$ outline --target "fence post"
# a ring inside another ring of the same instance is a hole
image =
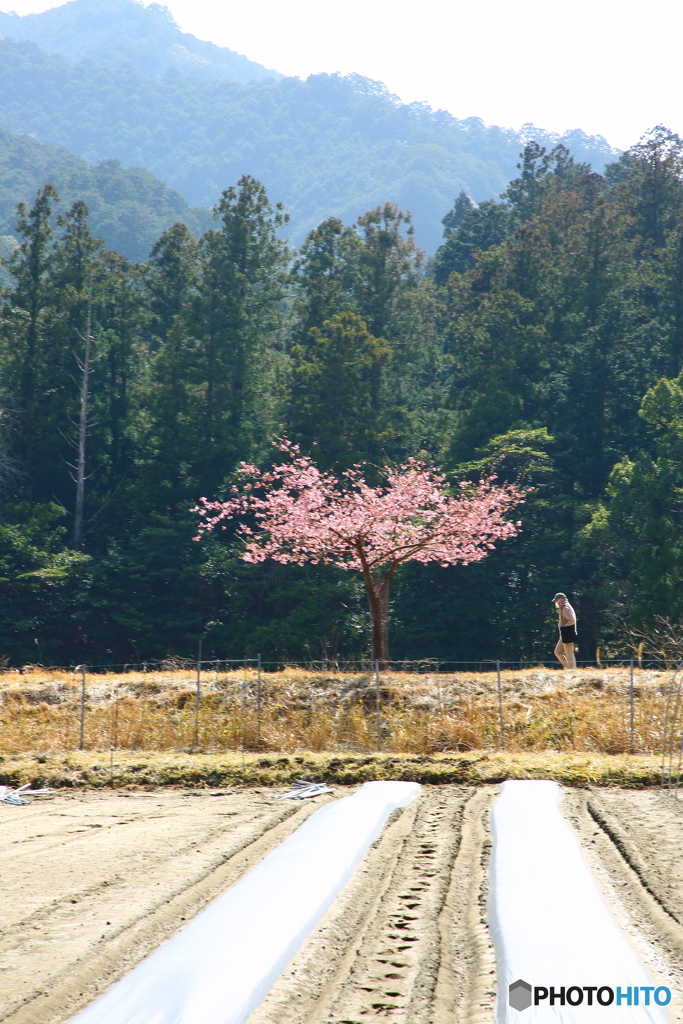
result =
[[[116,749],[118,738],[118,697],[116,687],[114,687],[114,708],[113,725],[110,737],[110,784],[112,789],[114,788],[113,757],[115,747]]]
[[[500,746],[503,750],[505,746],[504,739],[504,721],[503,714],[502,691],[501,683],[500,662],[499,660],[496,661],[497,683],[497,688],[499,709],[500,729]]]
[[[380,694],[379,671],[379,661],[375,659],[375,678],[376,700],[376,719],[377,741],[377,747],[379,751],[381,748],[381,707]]]
[[[629,694],[630,716],[630,753],[634,754],[634,658],[631,656],[630,663],[630,677]]]
[[[262,660],[260,652],[257,657],[257,710],[260,722],[261,706],[261,682]]]
[[[80,728],[79,749],[84,750],[84,732],[85,710],[86,686],[86,668],[85,664],[80,666],[82,676],[81,695],[80,718]]]
[[[261,723],[261,705],[262,701],[261,694],[261,678],[262,660],[260,652],[257,657],[258,658],[257,671],[257,738],[260,743]]]
[[[195,719],[194,747],[198,749],[199,723],[199,712],[201,697],[201,677],[202,641],[200,638],[198,646],[197,672],[196,683]]]

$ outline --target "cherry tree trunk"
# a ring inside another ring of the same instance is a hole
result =
[[[375,583],[368,590],[368,594],[371,617],[372,645],[372,655],[373,661],[379,662],[380,670],[388,667],[389,654],[388,631],[389,592],[390,580],[386,576],[381,582]]]

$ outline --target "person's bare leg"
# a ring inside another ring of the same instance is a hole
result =
[[[567,658],[565,652],[565,646],[563,642],[560,637],[554,651],[555,655],[560,662],[563,669],[568,668]]]
[[[564,646],[565,655],[567,663],[567,668],[576,669],[575,651],[575,647],[574,643],[565,643]]]

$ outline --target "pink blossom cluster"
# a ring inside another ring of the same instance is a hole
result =
[[[231,499],[223,502],[201,498],[194,510],[202,516],[200,535],[237,516],[250,516],[254,526],[242,524],[237,533],[245,542],[243,560],[257,563],[270,558],[282,563],[323,562],[372,573],[389,564],[397,565],[413,558],[424,563],[435,561],[444,566],[457,563],[466,564],[483,559],[497,541],[515,536],[522,524],[504,520],[507,513],[524,498],[516,486],[495,486],[493,476],[474,485],[461,483],[458,496],[450,495],[445,477],[414,458],[388,472],[384,486],[368,486],[358,466],[337,477],[321,472],[294,444],[285,440],[277,444],[291,459],[265,472],[243,462],[240,467],[241,487],[233,486]]]

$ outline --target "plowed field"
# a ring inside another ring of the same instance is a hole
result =
[[[252,867],[321,804],[321,800],[300,804],[273,800],[273,790],[60,794],[21,808],[0,804],[0,923],[0,1021],[13,1024],[61,1024],[132,967]],[[495,966],[485,922],[489,838],[488,813],[498,787],[425,787],[420,798],[393,816],[354,877],[248,1024],[354,1024],[375,1019],[407,1024],[477,1023],[493,1021]],[[674,990],[671,1019],[683,1022],[683,805],[651,791],[566,789],[563,807],[606,899],[652,974]]]

